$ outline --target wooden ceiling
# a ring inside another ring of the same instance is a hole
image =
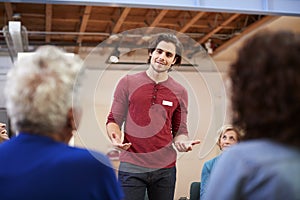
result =
[[[28,36],[29,46],[35,47],[46,44],[51,44],[64,47],[70,52],[79,53],[89,47],[94,47],[107,39],[111,36],[126,31],[146,27],[156,27],[170,29],[184,34],[188,36],[204,47],[204,43],[211,39],[215,53],[220,51],[225,48],[233,41],[240,37],[245,33],[270,20],[272,16],[249,14],[217,12],[208,12],[181,10],[174,10],[142,8],[116,7],[92,6],[77,5],[20,3],[0,2],[0,27],[4,27],[8,25],[8,21],[15,20],[20,20],[22,25],[26,28]],[[0,44],[3,49],[6,45],[5,38],[2,31],[0,38]],[[137,45],[142,45],[143,41],[135,38]],[[147,34],[151,34],[150,28]]]

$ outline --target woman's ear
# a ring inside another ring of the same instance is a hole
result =
[[[77,129],[74,116],[74,112],[72,108],[70,108],[67,115],[67,124],[68,128],[70,128],[73,132],[73,130],[77,130]]]

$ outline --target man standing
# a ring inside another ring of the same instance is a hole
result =
[[[114,146],[122,149],[120,157],[119,177],[124,191],[126,200],[140,200],[144,198],[146,189],[150,200],[172,200],[174,195],[176,176],[176,151],[171,144],[173,144],[179,152],[186,152],[192,150],[192,145],[200,143],[200,141],[188,141],[187,118],[188,96],[186,89],[172,78],[168,74],[172,66],[181,63],[182,45],[175,35],[169,34],[160,34],[150,43],[149,50],[149,67],[146,72],[142,72],[132,75],[127,75],[120,80],[115,90],[113,103],[106,123],[107,132]],[[124,122],[124,136],[120,130]]]

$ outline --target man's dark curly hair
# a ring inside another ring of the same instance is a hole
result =
[[[169,42],[174,44],[176,48],[176,53],[175,57],[176,61],[174,64],[175,65],[180,65],[181,63],[182,58],[183,46],[181,42],[179,40],[174,34],[168,33],[162,33],[154,36],[152,40],[150,41],[148,49],[148,53],[153,53],[153,52],[161,41],[163,41],[169,43]],[[150,63],[151,57],[150,55],[147,62]]]
[[[293,146],[300,147],[300,122],[298,121],[300,112],[300,35],[290,32],[284,31],[276,32],[264,31],[257,34],[249,39],[239,51],[238,58],[231,66],[229,74],[231,81],[231,98],[233,113],[233,125],[242,128],[245,132],[245,140],[261,138],[266,138]]]

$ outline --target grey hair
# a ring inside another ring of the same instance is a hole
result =
[[[60,132],[66,125],[68,112],[72,107],[72,102],[75,102],[74,106],[77,110],[79,104],[78,95],[80,83],[83,72],[83,62],[79,57],[67,55],[64,51],[52,46],[42,46],[33,54],[22,58],[17,61],[9,72],[7,78],[6,86],[4,90],[6,99],[6,106],[13,130],[27,132],[42,134],[55,133]]]

